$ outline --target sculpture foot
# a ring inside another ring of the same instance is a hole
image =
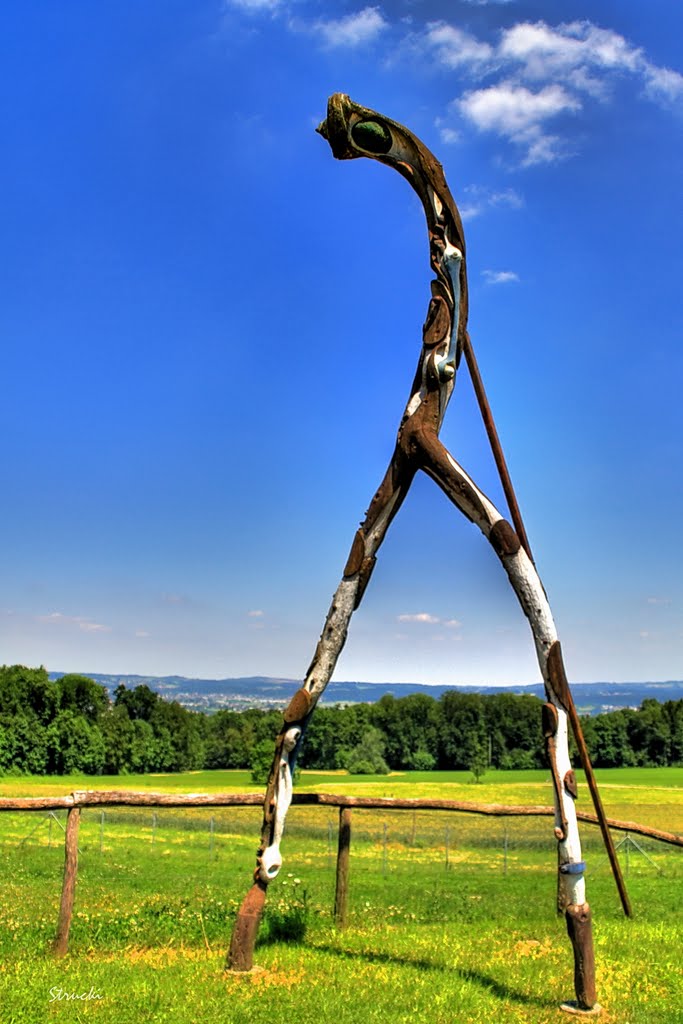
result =
[[[267,886],[259,879],[252,886],[246,896],[238,913],[235,923],[230,947],[225,966],[226,971],[245,973],[253,970],[253,955],[258,930],[265,903]]]
[[[592,916],[588,902],[580,905],[569,905],[565,911],[567,931],[573,947],[574,955],[574,983],[577,1011],[582,1012],[591,1011],[596,1004],[595,969],[592,933]]]

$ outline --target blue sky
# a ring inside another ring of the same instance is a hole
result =
[[[336,90],[407,125],[438,155],[465,220],[470,280],[470,329],[540,571],[556,618],[571,680],[671,679],[683,677],[681,247],[683,7],[668,0],[398,1],[374,5],[306,0],[74,0],[60,4],[15,0],[1,7],[3,130],[0,325],[2,340],[2,544],[0,548],[1,660],[68,670],[224,676],[257,674],[303,676],[357,526],[384,472],[417,361],[430,277],[423,213],[404,180],[372,161],[336,162],[314,128]],[[336,678],[449,683],[532,683],[539,678],[530,633],[494,553],[427,478],[420,478],[391,528],[338,668]],[[495,502],[503,503],[463,363],[441,437]]]

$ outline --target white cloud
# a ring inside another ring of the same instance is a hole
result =
[[[440,140],[446,144],[454,144],[460,141],[462,137],[461,133],[449,127],[444,127],[440,129]]]
[[[314,30],[323,40],[328,47],[355,47],[371,41],[381,32],[388,27],[388,23],[384,18],[377,7],[366,7],[360,12],[348,15],[338,19],[320,20],[315,23]]]
[[[425,612],[409,614],[402,614],[397,616],[397,621],[402,622],[409,622],[435,624],[439,623],[440,619],[437,617]]]
[[[60,624],[64,622],[70,622],[75,621],[59,612],[52,612],[45,615],[36,616],[36,620],[40,622],[47,623]]]
[[[649,596],[647,599],[647,604],[657,606],[665,606],[670,604],[671,602],[670,598],[653,596]]]
[[[552,26],[543,21],[518,23],[502,31],[495,45],[442,21],[427,24],[421,38],[422,53],[431,56],[445,69],[471,77],[495,79],[491,84],[467,91],[452,103],[450,109],[456,120],[438,119],[437,123],[443,142],[458,140],[458,117],[473,124],[478,130],[500,136],[521,149],[523,166],[553,162],[571,155],[572,149],[560,133],[546,131],[550,122],[562,124],[561,117],[583,111],[585,102],[590,99],[606,102],[618,82],[628,77],[640,83],[643,95],[661,105],[672,103],[683,98],[683,75],[672,69],[658,66],[647,59],[642,48],[633,45],[619,33],[582,20]]]
[[[248,617],[256,618],[263,617],[265,613],[260,609],[254,609],[256,610],[251,610],[247,612]]]
[[[281,0],[226,0],[226,6],[239,8],[251,12],[259,12],[263,11],[274,10],[280,6]]]
[[[459,208],[463,221],[471,220],[491,209],[506,207],[513,209],[521,209],[524,205],[524,199],[518,191],[512,188],[493,190],[477,185],[470,185],[463,190],[466,198],[463,204]]]
[[[522,164],[527,166],[538,163],[551,162],[564,156],[562,140],[558,136],[544,134],[541,125],[562,113],[572,113],[581,109],[581,102],[558,84],[548,85],[536,92],[510,80],[505,80],[496,85],[466,93],[455,104],[462,115],[481,131],[492,131],[523,147],[527,151]]]
[[[466,93],[457,103],[462,114],[481,130],[494,130],[513,139],[524,136],[544,121],[562,112],[580,110],[581,103],[558,85],[549,85],[535,93],[510,81],[505,81],[494,86]]]
[[[668,68],[660,68],[645,61],[644,69],[646,94],[655,100],[662,99],[672,102],[683,96],[683,76],[677,72]]]
[[[458,620],[454,619],[445,620],[439,617],[426,612],[403,614],[397,616],[397,621],[404,623],[415,623],[435,625],[442,625],[452,629],[458,628],[462,625]]]
[[[621,36],[613,31],[600,28],[587,21],[562,24],[554,28],[541,21],[536,23],[519,23],[503,33],[498,51],[500,57],[519,64],[525,77],[535,79],[544,79],[578,69],[589,69],[638,71],[643,61],[642,50],[633,47]]]
[[[514,141],[526,147],[526,153],[520,166],[527,167],[539,164],[552,163],[565,159],[572,151],[566,141],[560,135],[544,134],[536,127],[523,136],[516,137]]]
[[[136,638],[147,638],[151,635],[148,631],[144,630],[136,630],[134,634]]]
[[[493,49],[488,43],[480,41],[470,34],[456,27],[443,22],[433,22],[426,25],[425,38],[427,45],[435,50],[437,59],[445,66],[452,69],[467,65],[472,65],[488,63],[493,58]]]
[[[41,616],[36,616],[36,621],[54,625],[67,627],[74,626],[87,633],[107,633],[112,631],[112,627],[102,624],[80,616],[70,616],[57,611]]]
[[[482,270],[482,276],[484,277],[487,284],[493,284],[518,283],[520,279],[517,273],[510,271],[502,271]]]

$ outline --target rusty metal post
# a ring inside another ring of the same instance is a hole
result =
[[[78,835],[80,819],[80,808],[76,806],[68,810],[65,838],[65,859],[62,890],[57,930],[53,945],[53,951],[56,956],[63,956],[67,953],[69,934],[73,909],[78,863]]]
[[[348,889],[352,814],[350,807],[340,807],[335,900],[334,914],[336,927],[340,929],[345,928],[347,921]]]
[[[236,972],[249,972],[253,966],[253,958],[256,939],[265,903],[267,887],[261,880],[256,880],[247,894],[238,913],[234,927],[231,942],[224,969]]]

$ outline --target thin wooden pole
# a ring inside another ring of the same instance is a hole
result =
[[[547,673],[554,692],[559,696],[568,716],[571,725],[579,755],[593,803],[606,850],[625,916],[632,916],[632,910],[611,834],[609,830],[609,822],[606,816],[577,710],[569,687],[563,662],[560,642],[556,641],[549,650],[547,661]]]
[[[340,929],[345,928],[347,921],[347,911],[351,831],[352,811],[348,806],[340,808],[335,900],[334,914],[336,926]]]
[[[466,332],[463,350],[475,393],[499,475],[514,527],[524,549],[532,563],[534,561],[523,521],[493,417],[469,334]]]
[[[80,819],[80,807],[73,807],[68,810],[65,838],[65,861],[60,908],[56,935],[53,944],[53,951],[56,956],[64,956],[67,951],[75,892],[78,862],[78,835]]]

